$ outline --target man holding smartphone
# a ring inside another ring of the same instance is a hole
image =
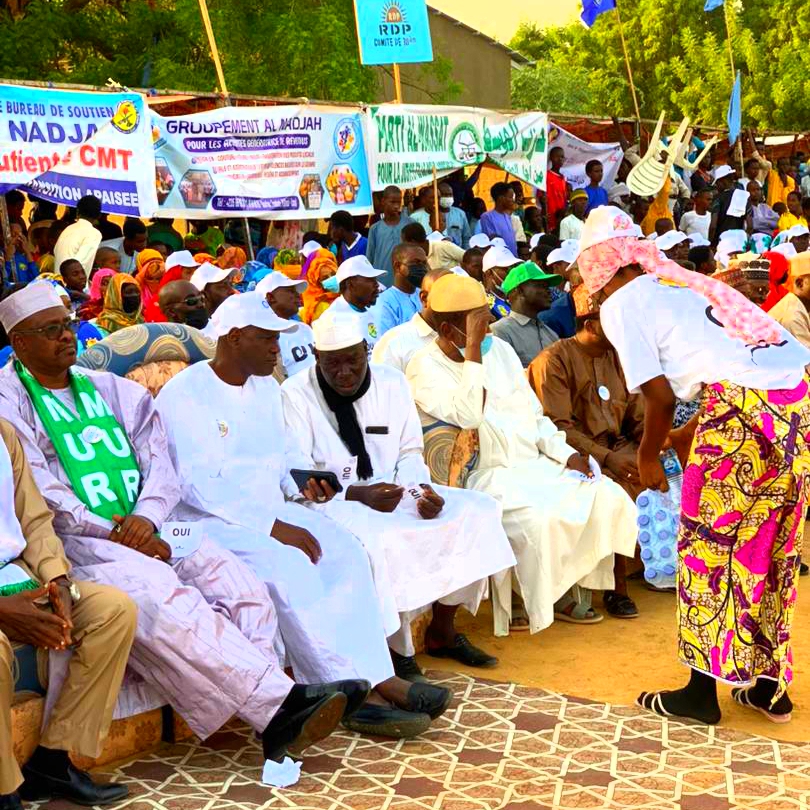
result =
[[[306,470],[312,466],[298,448],[296,432],[285,431],[279,386],[272,376],[279,354],[279,333],[297,328],[295,323],[277,316],[261,291],[230,297],[218,309],[215,323],[218,339],[214,361],[192,365],[167,383],[155,400],[168,434],[169,448],[181,481],[181,499],[172,519],[196,523],[204,535],[233,552],[265,582],[278,614],[280,632],[296,681],[304,683],[362,678],[375,688],[361,709],[342,721],[350,729],[382,736],[411,737],[423,732],[448,707],[452,694],[445,688],[396,678],[384,638],[400,625],[395,609],[384,613],[376,594],[367,552],[354,536],[326,518],[300,505],[303,500],[321,501],[334,494],[328,485],[305,477],[303,492],[291,477],[291,469]]]
[[[515,559],[501,524],[499,505],[486,494],[433,486],[424,460],[421,424],[404,375],[390,366],[369,364],[366,340],[358,318],[348,313],[314,324],[316,366],[286,381],[281,388],[287,432],[297,437],[310,468],[338,473],[344,490],[336,494],[322,485],[314,501],[324,503],[322,511],[360,538],[371,557],[378,593],[394,602],[401,624],[388,640],[398,675],[416,680],[423,677],[415,659],[409,624],[415,616],[432,608],[432,621],[427,631],[426,646],[429,655],[452,658],[470,667],[493,667],[498,659],[473,646],[455,627],[454,616],[461,605],[474,613],[486,590],[487,577],[509,571]]]

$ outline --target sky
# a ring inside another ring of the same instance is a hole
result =
[[[430,5],[495,38],[504,43],[508,43],[522,21],[533,22],[542,26],[567,23],[575,19],[579,6],[579,0],[495,0],[427,0]]]

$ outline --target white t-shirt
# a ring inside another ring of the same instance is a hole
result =
[[[711,221],[711,213],[707,212],[701,216],[692,210],[683,214],[680,223],[680,230],[684,233],[688,235],[695,233],[702,235],[705,239],[709,240],[709,229]]]
[[[368,344],[369,358],[371,357],[371,352],[379,337],[379,329],[377,325],[377,310],[376,306],[368,308],[363,312],[358,311],[351,306],[342,295],[335,299],[328,309],[319,317],[324,318],[328,318],[337,313],[352,313],[360,319],[362,326],[362,332]]]
[[[301,371],[310,367],[315,364],[314,347],[314,334],[311,327],[303,323],[298,323],[296,330],[289,332],[281,332],[279,338],[282,363],[287,377],[291,377]]]
[[[795,388],[800,382],[810,359],[810,352],[799,344],[787,331],[783,330],[783,342],[762,348],[752,348],[733,338],[709,316],[708,300],[691,289],[660,284],[654,276],[644,275],[625,285],[607,299],[600,309],[601,323],[607,337],[618,352],[629,390],[637,394],[642,384],[662,374],[668,380],[676,396],[683,400],[695,399],[704,384],[726,381],[750,388],[771,390]]]

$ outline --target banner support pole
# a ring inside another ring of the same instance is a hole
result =
[[[224,74],[210,18],[206,0],[199,0],[199,4],[202,18],[215,68],[217,74],[221,92],[224,97],[228,98],[228,92]]]
[[[433,169],[432,181],[434,204],[434,211],[433,215],[434,225],[434,230],[439,232],[440,228],[439,197],[438,190],[437,169],[434,164]]]
[[[12,241],[10,226],[5,195],[0,195],[0,227],[3,237],[3,271],[0,275],[0,278],[5,277],[5,250],[11,245]],[[10,271],[8,281],[13,284],[17,283],[16,268],[13,259],[10,263]]]
[[[400,68],[399,64],[395,63],[393,65],[393,72],[395,95],[395,103],[400,104],[402,103],[402,92]],[[202,3],[205,0],[201,0]]]
[[[619,34],[624,56],[636,117],[640,131],[641,121],[640,110],[631,66],[626,41],[624,35],[618,0],[616,0],[615,7],[617,18],[617,22]]]
[[[733,52],[728,8],[725,2],[723,8],[724,19],[727,36],[727,44],[732,83],[732,93],[736,80],[736,73]],[[735,150],[740,166],[740,176],[744,178],[744,161],[741,132],[735,145]],[[743,104],[741,98],[739,103]]]
[[[204,26],[208,40],[211,53],[220,86],[220,89],[227,106],[230,106],[230,98],[228,92],[224,74],[209,14],[206,0],[199,0],[199,5]],[[246,242],[247,253],[251,261],[255,259],[249,225],[248,218],[242,219]]]

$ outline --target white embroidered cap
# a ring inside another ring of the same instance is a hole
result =
[[[359,315],[349,312],[336,312],[330,316],[328,310],[323,315],[313,322],[312,326],[314,335],[315,348],[320,351],[336,351],[360,344],[365,340]]]
[[[234,328],[240,329],[251,326],[270,331],[281,332],[295,331],[298,327],[295,322],[280,318],[274,312],[266,300],[264,295],[254,290],[240,295],[233,295],[227,298],[217,309],[211,321],[213,328],[218,338],[227,334]]]
[[[64,309],[64,304],[58,292],[54,286],[48,283],[33,283],[0,301],[0,323],[8,334],[16,325],[30,316],[47,309],[56,308]]]

